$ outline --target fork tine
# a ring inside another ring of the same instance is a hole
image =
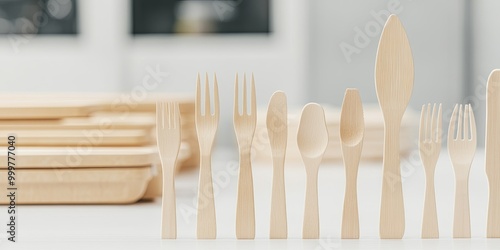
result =
[[[458,124],[457,135],[456,139],[458,140],[463,138],[463,132],[462,128],[463,122],[463,110],[462,103],[460,106],[458,120]]]
[[[469,103],[470,116],[470,120],[471,134],[471,140],[476,141],[477,139],[476,123],[473,111]]]
[[[431,119],[430,131],[430,135],[429,140],[432,142],[436,141],[436,107],[436,103],[433,104]]]
[[[161,113],[162,117],[161,116],[162,124],[162,128],[166,128],[168,127],[168,123],[167,122],[169,121],[166,121],[166,113],[168,106],[167,106],[165,101],[162,101],[161,105],[162,105],[161,109]]]
[[[464,118],[463,122],[464,130],[464,140],[468,140],[469,138],[469,126],[470,122],[469,115],[470,110],[469,109],[469,105],[465,105],[464,110]]]
[[[218,86],[216,74],[214,73],[214,107],[214,114],[216,118],[217,120],[219,116],[219,101]]]
[[[161,103],[162,102],[158,101],[156,103],[156,119],[157,133],[158,131],[162,126],[161,119]]]
[[[168,119],[168,129],[171,129],[173,126],[173,121],[172,117],[173,113],[172,110],[172,106],[170,102],[167,102],[167,114],[166,119]]]
[[[176,102],[175,101],[173,105],[174,113],[174,117],[173,115],[174,123],[174,129],[180,129],[180,115],[179,104]]]
[[[247,94],[246,77],[246,73],[244,73],[243,82],[243,108],[242,113],[243,115],[248,114],[247,105]]]
[[[199,72],[197,76],[196,89],[196,93],[195,108],[195,112],[196,116],[200,117],[201,115],[201,97],[200,80],[200,76]]]
[[[234,100],[233,115],[234,117],[238,117],[239,115],[239,101],[238,94],[239,96],[238,85],[238,73],[236,73],[235,81],[235,85]]]
[[[208,73],[206,73],[205,78],[205,108],[204,115],[207,116],[207,115],[211,115],[210,102],[210,93],[209,84]]]
[[[425,132],[425,128],[424,126],[426,125],[425,120],[425,104],[423,105],[422,106],[420,119],[419,134],[419,140],[422,144],[425,140],[425,135],[424,137]]]
[[[250,114],[255,115],[257,113],[256,108],[256,99],[255,86],[254,75],[252,72],[251,81],[251,107]]]
[[[431,104],[429,103],[427,104],[426,117],[425,134],[425,140],[429,140],[432,136],[431,129],[431,108],[430,110]]]
[[[448,134],[448,140],[449,142],[455,140],[455,129],[457,118],[458,104],[455,105],[455,106],[450,120]]]
[[[436,141],[440,143],[441,142],[442,134],[442,105],[440,102],[438,112],[437,130],[436,135],[437,136]]]

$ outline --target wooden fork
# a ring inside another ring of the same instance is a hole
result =
[[[175,182],[174,178],[175,172],[175,168],[181,141],[180,115],[178,103],[172,103],[158,102],[156,108],[156,119],[157,145],[162,167],[163,179],[162,208],[162,239],[176,239],[176,212],[175,189]]]
[[[198,73],[196,91],[195,120],[197,133],[199,142],[200,154],[200,167],[198,193],[197,216],[197,238],[202,239],[216,239],[216,219],[211,167],[211,157],[213,144],[218,125],[219,117],[219,101],[217,79],[214,74],[214,114],[211,113],[208,74],[205,75],[205,95],[204,114],[201,113],[201,98],[200,77]]]
[[[436,207],[434,181],[434,175],[437,162],[440,154],[442,141],[441,137],[442,133],[442,107],[439,103],[439,108],[436,113],[436,104],[434,104],[431,113],[431,104],[422,106],[419,134],[419,145],[420,155],[424,168],[426,176],[426,186],[424,207],[422,229],[422,238],[439,238],[438,224]]]
[[[239,148],[239,153],[240,163],[238,185],[237,207],[236,214],[236,235],[238,239],[254,239],[255,235],[255,222],[254,199],[252,174],[250,153],[256,125],[256,101],[254,77],[252,73],[251,84],[251,103],[250,110],[247,109],[247,98],[246,75],[244,75],[243,82],[243,106],[241,115],[239,111],[238,88],[238,75],[236,75],[234,101],[234,113],[233,118],[235,131]]]
[[[456,182],[455,189],[455,200],[454,225],[453,234],[454,238],[470,238],[470,215],[469,206],[468,181],[471,164],[474,156],[477,144],[476,125],[472,108],[470,105],[465,105],[464,111],[461,104],[459,110],[457,104],[455,107],[450,122],[448,134],[448,150],[454,169]],[[458,126],[457,132],[455,137],[455,127],[457,122],[458,122]],[[458,121],[457,117],[458,112]]]

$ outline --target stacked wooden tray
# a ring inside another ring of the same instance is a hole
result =
[[[368,160],[378,161],[382,160],[384,136],[384,125],[381,112],[379,107],[375,105],[366,105],[364,108],[365,132],[361,159]],[[329,136],[329,143],[322,161],[332,162],[342,161],[342,155],[339,132],[340,110],[334,107],[324,106]],[[418,116],[413,110],[408,110],[403,118],[401,130],[401,155],[408,154],[411,150],[416,148],[417,144],[416,138],[417,132]],[[272,158],[267,133],[265,117],[265,110],[260,110],[257,123],[256,135],[254,138],[253,147],[255,150],[255,159],[260,161],[271,162]],[[300,113],[300,110],[290,111],[288,118],[289,125],[287,145],[286,160],[291,161],[301,162],[300,153],[298,148],[296,139]]]
[[[137,101],[124,95],[112,94],[89,95],[81,94],[14,94],[0,96],[0,138],[6,138],[0,141],[0,161],[7,162],[7,135],[16,135],[16,182],[19,190],[18,203],[23,204],[112,204],[129,203],[158,196],[161,192],[161,176],[158,159],[154,129],[155,125],[155,102],[161,99],[179,102],[182,122],[182,144],[177,169],[181,170],[198,165],[199,156],[197,138],[194,123],[194,99],[190,97],[162,95],[150,95]],[[7,184],[7,171],[5,163],[0,169],[0,186],[4,188]],[[8,203],[6,197],[0,197],[0,204]]]

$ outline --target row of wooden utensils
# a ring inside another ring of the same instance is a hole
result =
[[[379,43],[376,61],[375,80],[377,95],[384,119],[384,135],[383,178],[380,217],[380,237],[386,239],[396,239],[404,237],[405,221],[400,169],[399,136],[401,120],[408,104],[413,86],[413,60],[408,40],[403,27],[397,16],[391,14],[385,26]],[[253,239],[255,235],[255,220],[253,186],[250,151],[255,130],[257,115],[254,76],[251,76],[250,96],[247,94],[246,77],[243,78],[242,103],[239,99],[238,75],[235,84],[233,121],[239,149],[240,164],[238,182],[236,217],[236,238],[241,239]],[[213,107],[210,100],[208,75],[205,80],[204,104],[202,108],[202,92],[198,75],[196,93],[195,116],[200,152],[200,165],[197,216],[197,238],[202,239],[216,239],[216,224],[211,165],[211,153],[219,119],[219,103],[217,81],[214,76],[213,91]],[[357,202],[357,175],[364,134],[364,120],[362,102],[357,89],[346,89],[340,117],[340,135],[344,163],[346,171],[346,182],[342,226],[342,238],[359,238],[359,222]],[[318,188],[317,183],[319,166],[328,143],[328,132],[323,109],[319,104],[309,103],[303,108],[297,133],[297,142],[306,170],[306,191],[303,230],[303,238],[319,238]],[[468,193],[468,178],[477,143],[476,127],[473,111],[470,105],[456,105],[450,121],[448,136],[448,151],[455,170],[456,186],[454,225],[454,238],[470,237],[470,227]],[[278,91],[272,96],[268,106],[266,122],[273,159],[273,175],[270,228],[270,238],[277,239],[287,238],[287,223],[284,181],[284,163],[287,141],[287,103],[285,93]],[[175,210],[174,169],[180,143],[180,116],[177,103],[157,103],[157,140],[163,169],[162,238],[176,239],[176,214]],[[423,106],[421,116],[419,146],[421,158],[426,172],[426,190],[422,231],[422,238],[439,238],[434,191],[434,171],[441,147],[442,121],[442,106],[429,104]],[[488,81],[488,99],[486,151],[486,168],[490,184],[490,202],[488,221],[488,237],[500,237],[500,158],[498,154],[500,143],[491,139],[499,136],[500,116],[494,112],[500,103],[500,90],[494,91],[500,84],[500,69],[492,73]]]

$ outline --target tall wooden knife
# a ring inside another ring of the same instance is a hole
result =
[[[486,163],[485,167],[489,185],[489,205],[488,210],[487,233],[488,238],[500,238],[500,153],[500,100],[500,68],[492,71],[488,79],[487,88],[486,127],[485,151],[486,155],[485,157]]]
[[[384,131],[383,175],[380,218],[380,237],[384,239],[399,239],[403,237],[405,228],[405,217],[401,178],[400,167],[400,131],[401,121],[411,96],[413,86],[414,72],[413,59],[408,39],[405,30],[399,19],[396,15],[390,15],[382,32],[378,47],[375,70],[375,80],[377,97],[384,116]]]

